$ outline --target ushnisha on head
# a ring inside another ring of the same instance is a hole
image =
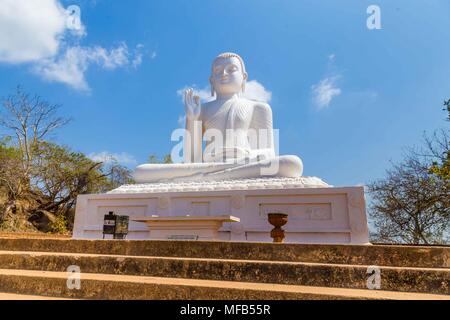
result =
[[[243,93],[245,90],[245,84],[249,74],[246,73],[244,61],[240,56],[234,53],[227,52],[218,55],[213,61],[210,79],[211,89],[211,95],[214,96],[216,92],[218,97],[222,96],[226,96]]]

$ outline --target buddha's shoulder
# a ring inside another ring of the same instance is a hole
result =
[[[251,107],[255,110],[262,111],[271,111],[271,108],[269,104],[264,102],[254,100],[242,97],[239,100],[241,103],[247,106]]]
[[[245,99],[249,105],[251,105],[254,111],[259,112],[270,112],[272,111],[270,106],[269,104],[265,102],[257,101],[249,99]]]

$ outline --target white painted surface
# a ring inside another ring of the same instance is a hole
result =
[[[242,241],[264,241],[271,242],[270,231],[273,227],[267,222],[267,213],[279,211],[289,215],[287,224],[283,227],[286,231],[286,242],[301,243],[340,243],[369,244],[367,222],[363,187],[307,187],[297,181],[266,181],[245,181],[229,183],[225,181],[214,185],[210,183],[181,185],[166,185],[158,184],[122,187],[108,194],[78,196],[73,237],[80,239],[102,239],[103,216],[111,211],[121,215],[129,215],[131,220],[136,217],[195,215],[204,215],[211,216],[230,215],[240,218],[240,223],[226,223],[220,228],[218,236],[221,240]],[[149,231],[145,224],[130,221],[130,232],[127,239],[149,239]]]
[[[219,240],[219,230],[222,226],[224,222],[240,222],[240,219],[229,215],[223,215],[219,216],[171,216],[167,217],[157,216],[132,218],[133,221],[144,223],[149,227],[149,239],[153,240],[182,239],[205,240]]]

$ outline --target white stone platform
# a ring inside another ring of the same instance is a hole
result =
[[[122,186],[106,194],[90,195],[79,195],[77,203],[73,238],[102,239],[103,216],[112,210],[116,214],[130,216],[130,232],[127,239],[149,239],[149,230],[145,224],[132,221],[133,217],[170,216],[192,215],[201,216],[213,216],[230,215],[240,218],[239,223],[225,223],[219,232],[219,239],[227,241],[264,241],[271,242],[270,231],[273,227],[267,222],[267,214],[273,212],[281,212],[289,215],[288,222],[285,226],[286,234],[285,242],[300,243],[340,243],[363,244],[369,243],[367,222],[363,187],[332,187],[316,177],[302,177],[298,178],[279,178],[251,179],[209,182],[158,183],[129,185]]]

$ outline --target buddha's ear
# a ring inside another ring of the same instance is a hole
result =
[[[214,97],[215,95],[214,85],[213,84],[212,77],[209,78],[209,79],[211,90],[211,96]]]
[[[242,92],[245,92],[246,81],[248,80],[248,75],[245,71],[243,74]]]

